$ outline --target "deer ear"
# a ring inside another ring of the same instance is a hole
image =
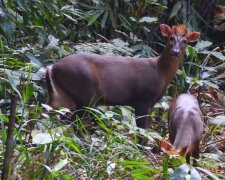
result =
[[[199,39],[200,33],[198,32],[192,32],[188,34],[187,39],[188,42],[193,42],[197,41],[198,37]]]
[[[163,36],[167,37],[171,36],[173,32],[172,31],[172,30],[169,26],[165,24],[161,24],[160,27],[161,32]]]

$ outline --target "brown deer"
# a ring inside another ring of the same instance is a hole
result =
[[[187,162],[190,163],[190,158],[191,154],[194,158],[199,158],[199,145],[201,138],[201,137],[203,130],[203,118],[201,110],[200,110],[198,102],[195,96],[188,94],[180,94],[171,104],[169,110],[169,119],[168,123],[169,129],[169,137],[170,141],[173,146],[174,150],[173,151],[182,156],[186,157]]]
[[[110,56],[93,54],[86,54],[88,53],[70,55],[62,59],[51,67],[47,69],[46,76],[46,80],[49,98],[48,104],[54,108],[62,106],[73,110],[82,108],[84,106],[88,106],[92,101],[92,105],[125,105],[134,107],[136,116],[143,116],[148,115],[155,103],[160,99],[167,87],[171,82],[175,75],[183,58],[187,43],[196,41],[199,37],[200,33],[196,32],[189,32],[185,25],[178,25],[171,28],[167,25],[161,23],[160,28],[163,36],[167,37],[167,44],[162,55],[154,58],[141,58],[114,56]],[[150,122],[149,118],[143,117],[136,121],[137,126],[143,128],[150,128]]]

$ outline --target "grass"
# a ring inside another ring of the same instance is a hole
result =
[[[138,129],[134,124],[134,116],[130,119],[123,114],[131,116],[127,107],[111,107],[107,110],[88,108],[86,109],[87,113],[91,114],[92,121],[86,118],[81,119],[75,128],[70,124],[65,124],[65,116],[61,116],[65,113],[65,108],[50,115],[44,112],[43,108],[38,105],[33,107],[25,106],[31,112],[29,116],[37,117],[28,121],[20,120],[15,131],[14,148],[15,146],[14,157],[11,166],[12,173],[10,177],[12,179],[20,178],[25,179],[117,179],[160,179],[164,176],[165,179],[169,178],[171,165],[170,164],[171,160],[161,152],[157,142],[162,138],[158,131]],[[173,158],[172,163],[172,169],[176,170],[182,163],[177,158]],[[211,161],[202,159],[200,164],[202,168],[210,169],[213,167],[208,165]],[[137,140],[140,136],[148,140],[146,145],[139,145]],[[5,127],[2,126],[1,140],[4,141],[6,134]],[[1,146],[1,153],[3,158],[4,146]],[[159,150],[152,154],[154,148]],[[218,167],[215,162],[214,167]],[[32,123],[32,129],[29,129]]]
[[[164,96],[160,102],[156,104],[150,116],[152,116],[151,129],[146,130],[137,128],[135,124],[135,119],[133,111],[130,107],[111,107],[85,108],[85,117],[79,117],[75,123],[69,120],[72,113],[65,109],[47,111],[51,108],[45,105],[41,105],[41,102],[46,102],[45,95],[45,86],[43,83],[41,67],[37,68],[37,60],[35,65],[30,62],[21,63],[21,59],[11,58],[11,50],[3,49],[5,55],[1,57],[0,63],[8,65],[1,69],[1,86],[0,91],[1,95],[0,108],[1,106],[0,117],[1,121],[0,140],[0,164],[2,164],[4,158],[10,102],[9,93],[16,93],[20,95],[20,100],[17,106],[16,121],[17,119],[14,135],[14,153],[11,165],[10,179],[121,179],[168,179],[173,173],[178,171],[183,172],[190,167],[183,165],[180,171],[179,167],[184,164],[184,159],[177,157],[169,157],[163,154],[159,145],[160,140],[166,136],[168,132],[167,123],[167,113],[171,96]],[[198,165],[206,171],[196,170],[203,178],[213,177],[208,172],[210,172],[221,178],[225,170],[224,161],[221,157],[225,155],[220,144],[213,143],[214,149],[206,145],[224,137],[224,126],[209,126],[210,119],[214,118],[219,111],[220,115],[224,110],[222,103],[218,99],[217,94],[221,92],[214,87],[203,86],[199,86],[200,81],[196,81],[189,84],[185,82],[187,77],[183,71],[177,78],[188,86],[189,91],[198,96],[204,117],[205,125],[204,138],[202,142],[202,152],[216,153],[220,157],[216,160],[212,158],[202,156]],[[178,83],[173,83],[168,90],[169,94],[175,94],[181,91],[187,91],[185,86]],[[141,145],[137,142],[141,136],[145,143]],[[16,65],[12,71],[12,64]],[[188,66],[188,72],[190,73],[190,66]],[[214,109],[218,112],[214,114]]]

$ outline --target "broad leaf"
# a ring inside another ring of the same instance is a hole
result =
[[[13,77],[9,70],[6,69],[5,71],[7,75],[8,80],[13,90],[17,93],[20,98],[21,100],[22,98],[22,97],[18,89],[17,90],[17,86],[16,82]]]
[[[185,164],[184,164],[179,167],[177,169],[174,173],[174,174],[171,175],[173,176],[170,176],[169,180],[179,180],[184,179],[186,175],[187,175],[190,170],[190,169],[189,165]]]
[[[210,158],[219,162],[221,161],[221,159],[220,155],[213,153],[202,153],[202,156],[205,157]]]
[[[88,26],[89,26],[96,22],[96,21],[104,12],[104,10],[100,10],[96,12],[88,23],[87,27]]]
[[[27,53],[26,56],[30,59],[32,64],[35,64],[39,66],[39,67],[43,67],[42,63],[32,54],[31,53]]]
[[[59,39],[55,38],[53,35],[49,35],[48,37],[49,43],[46,48],[47,50],[49,48],[58,46]]]
[[[212,124],[221,125],[225,125],[225,116],[218,116],[216,117],[212,120],[209,122]]]
[[[144,17],[142,18],[137,22],[141,23],[145,22],[146,23],[152,23],[157,21],[158,19],[155,17]]]
[[[178,11],[181,9],[182,5],[182,1],[179,1],[174,5],[169,18],[171,19],[172,18],[177,15]]]
[[[64,167],[68,164],[68,160],[66,159],[62,160],[61,160],[52,168],[52,172],[56,172],[63,168]]]
[[[208,55],[212,55],[220,60],[225,61],[225,56],[220,52],[214,52],[206,50],[198,52],[204,54]]]
[[[53,142],[54,140],[54,138],[48,133],[40,133],[42,132],[38,133],[40,132],[35,133],[35,131],[32,131],[32,143],[35,144],[48,144]]]
[[[42,107],[46,109],[45,110],[49,111],[48,112],[53,110],[54,109],[50,106],[46,104],[41,104]]]
[[[193,167],[191,169],[190,176],[190,180],[201,180],[201,177],[198,171]]]
[[[220,52],[211,52],[211,56],[212,55],[219,59],[223,61],[225,61],[225,56]]]
[[[212,44],[212,42],[206,41],[201,41],[197,43],[195,47],[195,48],[197,51],[201,51],[207,48],[208,46],[209,48]]]

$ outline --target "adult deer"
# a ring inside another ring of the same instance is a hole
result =
[[[198,102],[194,95],[187,94],[180,94],[171,104],[169,110],[169,119],[168,123],[169,129],[169,137],[170,141],[173,146],[175,153],[186,157],[187,162],[190,163],[190,158],[191,154],[194,158],[199,158],[199,146],[203,129],[203,118],[201,110],[200,110]]]
[[[188,42],[193,42],[197,40],[200,34],[197,32],[189,32],[185,25],[178,25],[171,28],[167,25],[161,23],[160,28],[163,36],[167,37],[167,44],[162,55],[154,58],[141,58],[87,54],[88,53],[70,55],[62,59],[51,67],[47,69],[46,76],[46,80],[49,98],[48,104],[54,108],[63,106],[73,110],[82,108],[84,106],[88,106],[91,102],[95,105],[126,105],[134,107],[136,116],[141,116],[148,115],[155,103],[160,99],[168,85],[170,84],[175,75],[180,63],[184,56],[185,48]],[[137,126],[143,128],[149,128],[150,124],[149,118],[143,117],[136,121]]]

